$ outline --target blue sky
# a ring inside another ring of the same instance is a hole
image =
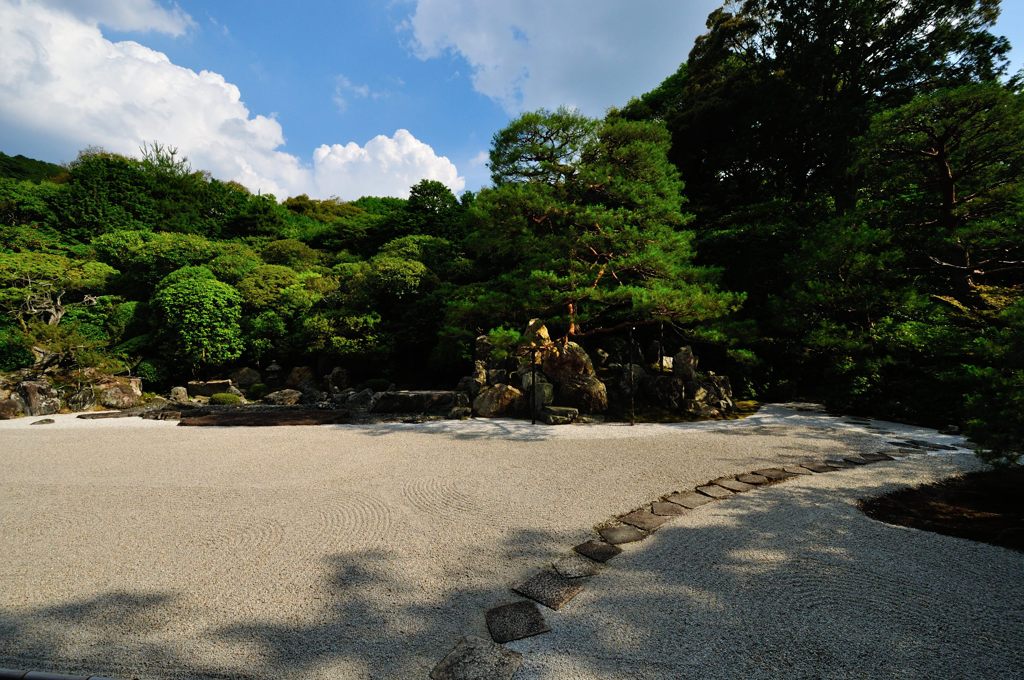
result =
[[[0,0],[0,150],[63,162],[88,145],[134,154],[142,141],[157,140],[180,147],[197,167],[281,197],[303,192],[316,196],[401,195],[422,176],[443,181],[455,190],[476,189],[487,182],[485,156],[492,135],[519,111],[568,104],[594,116],[650,89],[682,62],[718,0],[645,0],[641,3],[610,0],[419,0],[263,2],[178,0]],[[997,32],[1024,44],[1024,0],[1006,0]],[[1013,72],[1022,66],[1019,49],[1013,54]]]

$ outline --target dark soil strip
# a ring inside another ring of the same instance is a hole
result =
[[[1024,468],[1011,468],[971,473],[932,484],[901,490],[876,498],[860,502],[861,508],[869,516],[880,521],[973,540],[1024,552]]]
[[[242,409],[213,413],[182,414],[179,426],[285,426],[308,425],[341,424],[354,422],[351,414],[348,410],[312,409],[282,409],[278,410],[250,409]]]

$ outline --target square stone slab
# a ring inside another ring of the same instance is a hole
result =
[[[684,515],[690,510],[674,503],[663,501],[658,501],[653,503],[652,504],[652,511],[655,515],[668,516],[666,517]]]
[[[605,541],[611,544],[616,545],[638,541],[647,537],[647,533],[629,525],[612,525],[598,530],[598,532]]]
[[[828,459],[824,461],[826,465],[832,466],[838,469],[847,469],[851,468],[856,467],[856,465],[845,460],[841,459]]]
[[[734,478],[728,477],[724,477],[713,480],[713,484],[720,486],[733,492],[740,493],[749,491],[755,488],[755,486],[747,483],[741,482]]]
[[[523,600],[489,609],[485,614],[486,624],[492,639],[496,642],[501,643],[545,633],[550,631],[537,605],[531,601]]]
[[[838,470],[839,468],[828,464],[816,462],[809,462],[805,463],[801,466],[816,473],[824,473]]]
[[[768,468],[766,469],[756,470],[754,473],[765,477],[773,481],[779,481],[787,479],[795,475],[778,468]]]
[[[648,531],[654,531],[668,521],[669,517],[657,515],[648,510],[643,509],[639,509],[617,518],[623,523]]]
[[[727,498],[733,495],[733,492],[720,486],[712,484],[712,485],[697,486],[696,491],[707,496],[717,499]]]
[[[554,569],[562,576],[569,578],[582,578],[596,575],[602,569],[601,565],[594,561],[586,558],[578,554],[573,553],[562,558],[553,563]]]
[[[670,495],[665,498],[666,501],[676,504],[688,509],[693,509],[705,504],[714,501],[710,497],[691,491],[682,493],[675,493]]]
[[[553,610],[558,610],[582,591],[583,587],[578,579],[569,579],[553,571],[541,570],[528,580],[514,587],[513,590]]]
[[[742,483],[753,485],[760,485],[767,484],[770,480],[766,477],[758,474],[749,473],[740,475],[735,478]]]
[[[591,540],[578,545],[573,548],[576,552],[594,561],[603,563],[620,554],[622,549],[608,543],[601,541]]]
[[[519,653],[509,650],[498,644],[475,636],[467,636],[460,639],[454,648],[431,672],[429,676],[431,680],[480,680],[485,679],[510,680],[522,665],[522,657]]]
[[[787,466],[783,467],[783,471],[798,475],[807,475],[812,474],[810,470],[802,466],[792,465],[794,466]]]

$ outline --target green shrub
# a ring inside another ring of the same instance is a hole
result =
[[[28,339],[15,328],[0,328],[0,371],[12,371],[31,366],[34,362],[34,356],[29,347]]]
[[[263,383],[254,383],[245,390],[247,397],[254,400],[261,399],[270,391],[267,385]]]
[[[212,405],[238,405],[242,403],[241,397],[231,393],[217,393],[210,396],[209,403]]]

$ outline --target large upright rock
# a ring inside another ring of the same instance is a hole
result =
[[[44,380],[37,381],[25,381],[19,384],[18,389],[25,404],[26,414],[33,416],[54,414],[60,412],[61,402],[58,393],[54,387]]]
[[[695,380],[696,376],[697,359],[690,346],[683,346],[673,358],[672,367],[673,374],[680,377],[685,381],[690,381]]]
[[[142,401],[142,383],[140,378],[134,377],[111,377],[95,385],[96,400],[99,404],[107,408],[122,410],[140,405]]]
[[[212,380],[210,381],[190,381],[187,385],[187,391],[189,395],[193,397],[198,396],[210,397],[215,394],[226,393],[233,393],[237,390],[231,380]]]
[[[558,402],[563,405],[575,407],[584,413],[604,413],[608,408],[608,397],[606,385],[594,375],[582,375],[565,380],[558,384]]]
[[[26,406],[24,401],[20,395],[15,392],[10,392],[6,397],[0,398],[0,420],[4,420],[16,418],[26,415]]]
[[[570,341],[563,344],[555,343],[549,350],[544,352],[541,364],[544,373],[550,380],[559,385],[573,378],[592,376],[596,375],[591,359],[582,346],[574,342]]]
[[[242,389],[247,389],[253,385],[262,382],[262,377],[258,370],[248,367],[243,367],[236,370],[230,374],[229,378],[233,384]]]
[[[484,387],[473,401],[473,409],[477,415],[484,417],[497,417],[514,415],[522,411],[524,404],[523,393],[514,387],[506,384],[501,384]]]

